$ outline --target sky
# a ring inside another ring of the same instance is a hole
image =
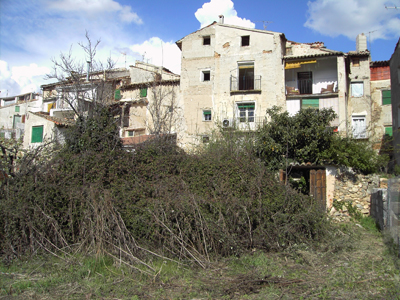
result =
[[[134,65],[136,60],[164,66],[179,75],[181,53],[175,42],[187,35],[217,20],[220,13],[225,16],[224,23],[253,28],[262,29],[283,33],[288,40],[304,43],[323,42],[328,49],[346,52],[356,50],[355,38],[360,33],[364,33],[368,39],[368,48],[371,52],[373,61],[389,60],[400,37],[400,0],[228,0],[49,0],[0,0],[0,97],[11,96],[29,92],[40,92],[40,85],[52,83],[44,77],[52,71],[52,59],[58,59],[61,53],[70,53],[79,61],[87,61],[78,43],[85,43],[85,31],[93,42],[100,40],[96,58],[104,62],[110,55],[118,67]]]

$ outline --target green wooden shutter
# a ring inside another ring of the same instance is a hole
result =
[[[140,90],[140,97],[147,97],[147,88],[143,88],[141,89]]]
[[[246,109],[246,108],[250,109],[254,109],[255,107],[255,105],[253,104],[238,104],[238,108],[241,109]]]
[[[382,105],[392,104],[391,103],[391,90],[383,90],[382,93]]]
[[[302,108],[308,108],[319,109],[319,99],[303,99],[302,102]]]
[[[115,92],[115,100],[119,100],[123,97],[121,97],[121,93],[120,89],[116,89]]]
[[[15,112],[20,112],[20,106],[15,106]]]
[[[392,127],[385,127],[385,135],[393,136],[393,131]]]
[[[32,134],[31,143],[41,143],[43,140],[43,126],[33,126],[32,129]]]

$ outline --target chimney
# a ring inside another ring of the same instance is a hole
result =
[[[219,15],[219,22],[220,24],[224,24],[224,16],[223,15]]]
[[[366,51],[367,49],[367,37],[363,34],[365,33],[360,33],[362,34],[357,35],[356,40],[356,51],[359,52]]]

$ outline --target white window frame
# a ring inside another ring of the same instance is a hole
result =
[[[351,97],[363,97],[364,95],[364,82],[351,82]],[[361,88],[361,92],[360,90]]]
[[[352,130],[353,138],[356,139],[363,139],[368,138],[367,133],[367,127],[366,116],[364,115],[353,115],[352,118]]]
[[[255,101],[247,101],[243,102],[237,102],[236,105],[236,112],[238,123],[255,123],[256,114]],[[239,107],[245,105],[253,105],[254,107],[254,109],[252,110],[248,109],[242,110],[241,111]],[[251,121],[249,121],[250,118],[254,119]],[[251,114],[252,111],[252,116]]]
[[[202,114],[203,115],[202,118],[204,122],[211,122],[212,120],[212,110],[210,109],[203,109]],[[205,112],[210,112],[210,114],[206,114]],[[209,118],[207,117],[208,115],[209,117]]]

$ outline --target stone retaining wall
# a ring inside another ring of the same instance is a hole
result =
[[[371,195],[374,188],[380,188],[380,179],[378,175],[365,175],[355,174],[348,172],[342,172],[338,170],[335,178],[334,203],[330,211],[331,213],[336,219],[341,220],[349,217],[348,207],[345,206],[350,204],[349,203],[364,215],[370,215],[370,209]],[[336,210],[334,206],[340,207],[342,209]]]

